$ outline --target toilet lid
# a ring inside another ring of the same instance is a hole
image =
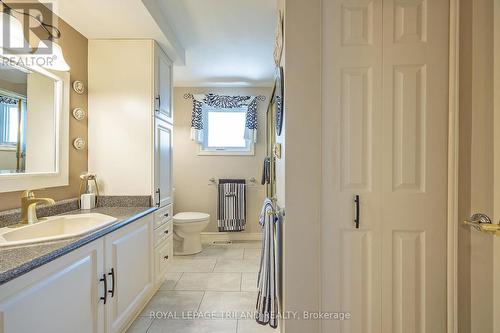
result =
[[[182,223],[197,222],[206,220],[210,218],[210,215],[205,213],[195,212],[180,212],[182,213],[177,213],[173,218],[175,223]]]

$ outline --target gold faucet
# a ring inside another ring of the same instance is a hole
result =
[[[51,205],[55,204],[54,200],[50,198],[35,198],[35,194],[31,190],[27,190],[23,192],[21,199],[21,224],[32,224],[38,222],[36,211],[36,205],[40,203],[45,203]]]

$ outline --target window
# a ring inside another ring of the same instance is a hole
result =
[[[202,110],[204,127],[203,132],[203,141],[200,148],[200,155],[253,155],[253,142],[244,139],[247,107],[237,108],[219,108],[204,106]]]
[[[17,105],[0,104],[0,145],[7,146],[15,146],[18,140],[19,118],[19,114]]]

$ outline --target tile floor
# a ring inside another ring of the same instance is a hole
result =
[[[206,245],[201,253],[190,256],[176,256],[172,262],[165,282],[130,328],[127,333],[158,333],[162,332],[175,333],[279,333],[279,330],[257,324],[253,318],[249,318],[255,307],[257,292],[256,284],[260,258],[260,242],[236,242],[231,244],[216,244]],[[200,314],[207,315],[203,318],[192,318]],[[151,318],[151,312],[156,313],[156,318]]]

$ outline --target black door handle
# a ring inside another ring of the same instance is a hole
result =
[[[159,95],[154,99],[158,100],[158,110],[157,108],[156,112],[160,112],[161,108],[161,95]]]
[[[158,208],[159,206],[160,208],[161,197],[161,193],[160,188],[158,188],[155,193],[158,195],[158,200],[156,204]]]
[[[355,214],[355,218],[354,220],[356,229],[359,229],[360,219],[360,199],[359,195],[355,195],[355,199],[354,200],[355,204],[355,208],[356,212]]]
[[[107,301],[107,281],[106,276],[104,273],[102,277],[99,281],[102,282],[104,282],[104,290],[103,297],[100,297],[100,300],[103,300],[105,305]]]
[[[112,285],[111,286],[111,290],[107,291],[111,294],[111,297],[114,297],[115,289],[115,279],[114,268],[111,268],[111,271],[107,274],[111,276],[111,281]]]

